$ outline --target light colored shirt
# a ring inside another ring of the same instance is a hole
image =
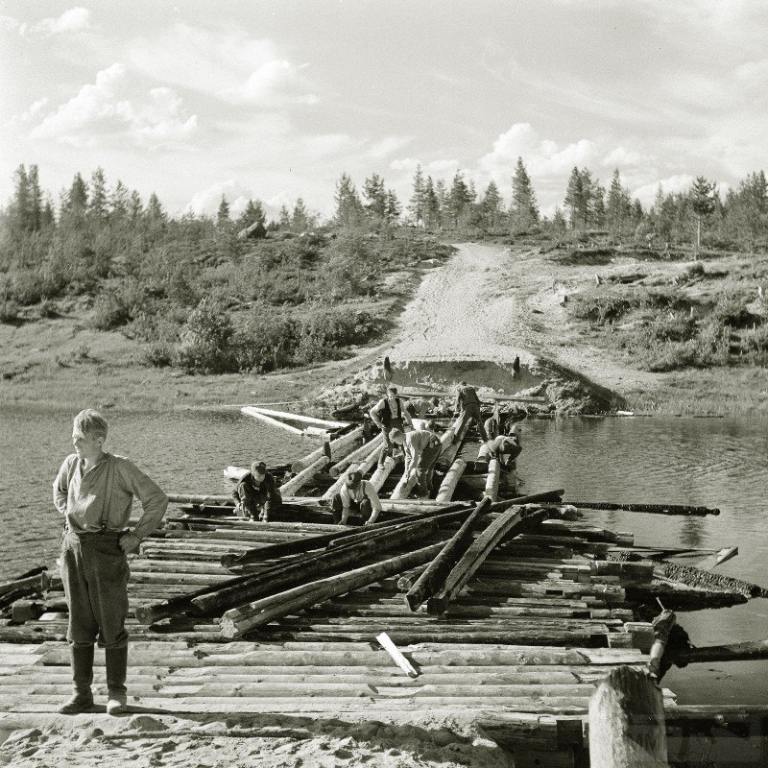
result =
[[[428,430],[417,430],[411,432],[405,433],[404,447],[405,459],[405,470],[406,474],[414,467],[419,458],[426,448],[430,446],[435,447],[440,444],[440,439],[435,433]]]
[[[381,511],[381,504],[375,489],[369,481],[362,480],[356,488],[351,488],[345,484],[341,487],[340,494],[343,509],[348,510],[352,501],[358,504],[367,496],[371,504],[372,512],[376,514]]]
[[[147,537],[159,524],[167,508],[168,499],[165,493],[127,458],[106,453],[95,465],[84,471],[82,461],[75,453],[67,456],[60,468],[53,485],[53,497],[55,506],[66,518],[69,529],[75,532],[83,532],[104,530],[121,531],[127,528],[134,496],[141,502],[143,512],[133,532],[141,540]]]

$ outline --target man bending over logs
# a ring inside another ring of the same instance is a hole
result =
[[[516,459],[522,451],[518,429],[515,427],[509,435],[499,435],[493,439],[485,442],[481,447],[478,454],[478,460],[490,461],[492,459],[498,459],[500,463],[500,468],[504,471],[509,471],[516,468]]]
[[[436,433],[426,429],[405,433],[394,428],[389,435],[391,443],[404,446],[405,460],[404,476],[408,478],[415,477],[420,495],[425,498],[429,496],[432,489],[434,469],[442,451],[440,439]]]
[[[167,496],[151,479],[126,458],[105,452],[103,446],[107,436],[107,422],[96,410],[85,409],[74,418],[72,440],[75,451],[64,460],[53,484],[54,505],[65,516],[66,524],[60,561],[61,574],[69,613],[67,636],[70,645],[74,693],[58,710],[61,714],[75,714],[87,711],[94,705],[91,687],[93,676],[94,642],[105,648],[108,693],[107,712],[116,716],[126,710],[127,640],[125,621],[128,610],[127,586],[129,574],[126,554],[137,550],[141,541],[159,525],[168,504]],[[144,512],[132,531],[127,528],[134,496],[139,498]]]
[[[475,388],[468,385],[466,381],[462,381],[460,384],[455,405],[455,412],[457,417],[463,414],[463,418],[468,421],[470,427],[472,422],[477,423],[477,428],[483,441],[488,440],[488,436],[485,430],[484,425],[481,419],[480,406],[480,401]]]
[[[262,461],[254,461],[251,465],[250,472],[246,473],[237,485],[233,493],[238,509],[243,516],[264,522],[268,522],[272,514],[282,503],[282,498],[273,475],[267,469],[266,464]]]
[[[361,472],[354,466],[348,470],[345,480],[339,492],[332,497],[331,506],[335,523],[347,526],[351,510],[367,518],[364,524],[371,524],[376,522],[381,511],[381,504],[374,486],[369,482],[364,480]]]

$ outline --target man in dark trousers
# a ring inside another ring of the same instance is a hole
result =
[[[127,704],[126,686],[128,637],[125,627],[128,605],[127,587],[129,572],[126,555],[137,550],[142,540],[158,527],[167,507],[168,499],[164,492],[128,459],[105,452],[103,446],[107,436],[107,422],[96,410],[86,408],[74,418],[72,437],[75,452],[65,459],[54,481],[53,494],[55,507],[65,517],[66,525],[60,561],[60,569],[69,612],[67,638],[70,645],[74,695],[58,709],[61,714],[75,714],[88,711],[94,704],[91,690],[95,641],[105,648],[106,676],[108,691],[107,713],[116,715],[125,712]],[[127,528],[134,496],[140,500],[144,512],[132,531]]]
[[[466,381],[462,381],[460,384],[455,405],[455,412],[457,417],[462,414],[464,419],[468,422],[470,427],[473,422],[477,424],[477,428],[483,441],[488,441],[488,436],[481,418],[480,409],[480,401],[475,388],[468,385]]]
[[[254,461],[251,466],[250,472],[246,473],[237,485],[233,496],[243,516],[264,522],[268,522],[273,512],[282,505],[282,498],[273,475],[267,469],[266,464],[262,461]]]
[[[397,387],[390,385],[387,389],[386,396],[377,402],[369,411],[369,415],[374,424],[378,427],[384,437],[385,445],[390,448],[389,432],[394,428],[404,430],[406,424],[412,428],[412,419],[402,400],[398,395]]]

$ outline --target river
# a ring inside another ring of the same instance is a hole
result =
[[[637,544],[706,547],[739,546],[739,556],[718,567],[719,572],[763,584],[768,583],[768,516],[765,502],[768,448],[768,417],[711,419],[631,418],[533,420],[523,424],[523,452],[517,464],[525,493],[564,487],[566,499],[676,503],[720,507],[719,517],[694,518],[614,512],[591,513],[588,519],[616,530],[634,531]],[[260,425],[238,413],[191,410],[166,414],[110,413],[109,451],[130,457],[169,491],[219,493],[227,489],[221,470],[227,464],[244,465],[257,456],[272,464],[306,453],[315,444],[303,438]],[[5,531],[0,559],[0,578],[12,576],[33,566],[54,561],[63,522],[51,504],[51,482],[62,459],[71,451],[71,412],[4,407],[0,411],[0,517]],[[730,662],[670,670],[663,683],[678,693],[681,702],[768,703],[768,662]],[[768,600],[758,599],[732,608],[678,614],[695,645],[768,638]]]

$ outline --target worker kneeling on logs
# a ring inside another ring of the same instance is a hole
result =
[[[240,514],[253,520],[268,522],[272,513],[282,505],[282,498],[277,487],[274,476],[268,471],[265,462],[253,461],[250,470],[238,483],[233,494]]]
[[[442,451],[442,445],[439,437],[435,432],[425,429],[405,433],[394,428],[389,435],[390,441],[394,444],[403,446],[405,457],[404,477],[408,479],[414,478],[418,486],[417,490],[422,497],[429,497],[433,483],[434,469]]]
[[[381,504],[374,486],[369,482],[363,479],[362,473],[355,467],[351,467],[348,471],[344,482],[339,491],[332,497],[331,506],[335,524],[347,525],[352,510],[366,519],[364,525],[375,523],[381,511]]]

